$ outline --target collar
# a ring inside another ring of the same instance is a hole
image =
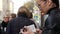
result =
[[[21,17],[28,18],[26,14],[22,13],[23,14],[19,14],[18,17]]]
[[[57,9],[57,7],[53,7],[55,8],[50,8],[52,9],[48,10],[47,14],[50,14],[53,10]]]

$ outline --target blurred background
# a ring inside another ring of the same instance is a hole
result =
[[[40,26],[41,23],[41,19],[40,21],[41,16],[39,8],[38,9],[37,5],[35,1],[37,0],[0,0],[0,23],[3,23],[1,21],[3,20],[3,16],[7,14],[10,15],[12,13],[13,13],[17,14],[19,7],[23,6],[27,7],[30,11],[31,13],[32,11],[33,17],[33,18]],[[40,23],[40,24],[39,24],[39,23]]]
[[[16,13],[17,15],[17,12],[18,8],[27,3],[28,2],[28,3],[32,0],[26,0],[28,1],[25,0],[20,1],[22,0],[0,0],[0,16],[1,14],[0,19],[2,19],[2,16],[6,15],[4,14]]]
[[[0,24],[3,19],[3,16],[7,14],[10,15],[12,13],[13,13],[17,14],[19,7],[24,6],[28,8],[33,14],[33,20],[34,18],[36,22],[40,25],[41,25],[41,16],[39,8],[38,9],[37,5],[35,1],[37,0],[0,0]],[[60,1],[60,0],[59,0],[59,1]]]

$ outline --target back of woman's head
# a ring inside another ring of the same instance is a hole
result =
[[[17,16],[18,15],[19,16],[28,17],[29,19],[30,13],[29,9],[23,6],[19,8]]]

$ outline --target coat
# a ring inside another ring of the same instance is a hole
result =
[[[7,34],[19,34],[20,30],[21,29],[25,26],[31,25],[34,24],[36,24],[28,18],[22,16],[18,16],[20,17],[17,17],[9,22],[7,28]]]
[[[0,26],[0,34],[2,34],[1,27],[1,23]]]
[[[2,21],[1,26],[1,30],[2,34],[6,34],[6,29],[9,21],[7,22]]]
[[[51,10],[50,8],[48,15],[49,15],[45,22],[45,26],[43,31],[42,34],[60,34],[60,12],[58,8],[52,8]]]
[[[5,23],[7,22],[2,21],[1,26],[4,27],[2,28],[7,27],[8,23],[9,22]]]

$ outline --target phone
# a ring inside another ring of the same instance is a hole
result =
[[[27,26],[32,32],[36,32],[36,28],[35,28],[34,24]]]

